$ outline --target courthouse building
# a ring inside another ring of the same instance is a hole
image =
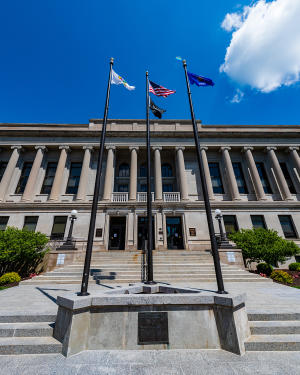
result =
[[[75,222],[73,236],[83,248],[87,238],[102,123],[102,120],[92,120],[87,124],[0,124],[0,226],[2,230],[7,226],[24,227],[44,233],[56,241],[67,236],[70,213],[75,208],[78,212],[78,218]],[[299,155],[300,135],[300,126],[257,126],[203,125],[199,122],[198,126],[207,187],[213,212],[217,208],[222,210],[226,232],[243,228],[261,227],[274,229],[282,236],[300,243],[300,159]],[[153,225],[154,248],[159,250],[170,249],[196,250],[209,248],[209,237],[191,122],[186,120],[163,120],[151,122]],[[95,234],[95,248],[103,250],[130,250],[141,249],[146,232],[146,163],[145,120],[109,120],[108,125]],[[214,219],[217,232],[219,227]]]

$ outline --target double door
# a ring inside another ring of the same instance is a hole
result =
[[[183,243],[182,226],[182,222],[181,217],[166,217],[167,242],[167,245],[168,249],[180,249],[180,250],[184,248]]]

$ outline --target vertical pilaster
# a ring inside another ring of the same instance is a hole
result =
[[[289,189],[282,171],[279,162],[275,153],[276,147],[267,147],[266,150],[270,159],[279,187],[283,200],[293,200]]]
[[[52,187],[51,192],[49,197],[49,201],[58,201],[59,197],[61,193],[61,188],[63,177],[63,175],[67,159],[67,154],[70,150],[69,146],[65,145],[63,145],[58,147],[61,151],[56,171],[55,176]]]
[[[220,151],[221,150],[224,162],[225,163],[226,173],[230,189],[231,195],[232,200],[241,200],[238,188],[237,183],[232,164],[230,156],[229,151],[232,147],[224,146],[226,147],[221,147]]]
[[[33,200],[37,178],[43,160],[44,154],[47,150],[45,146],[35,146],[36,151],[37,150],[35,158],[29,175],[28,179],[21,201],[25,202]]]
[[[300,176],[300,158],[298,153],[299,149],[299,147],[291,146],[289,148],[288,146],[288,151],[291,156],[292,159],[299,176]]]
[[[133,147],[129,147],[130,152],[131,150],[131,155],[130,174],[130,185],[129,196],[129,200],[134,201],[136,201],[137,193],[137,152],[139,148],[135,146],[131,146]]]
[[[177,162],[179,174],[180,184],[181,201],[182,200],[188,200],[188,190],[186,174],[185,167],[183,151],[184,151],[185,147],[184,147],[178,146],[180,147],[176,147],[177,157]]]
[[[200,147],[204,170],[206,183],[209,197],[210,200],[215,200],[214,195],[211,178],[207,156],[206,152],[208,149],[208,147],[203,146],[201,147]],[[200,176],[199,177],[200,179]]]
[[[2,178],[0,186],[0,201],[4,201],[6,193],[16,166],[19,159],[20,153],[22,151],[22,147],[20,146],[15,145],[10,148],[13,150],[8,163],[5,171]]]
[[[104,186],[103,199],[107,201],[111,200],[112,191],[113,185],[114,165],[114,156],[115,146],[110,145],[106,147],[108,151],[106,167],[105,178]]]
[[[93,148],[92,146],[83,146],[84,154],[80,178],[77,195],[76,200],[79,201],[85,201],[86,199],[86,193],[90,169],[90,165],[91,155]]]
[[[162,149],[162,147],[157,146],[153,146],[152,149],[154,152],[154,157],[155,161],[154,165],[155,181],[155,199],[156,201],[160,201],[163,199],[162,184],[162,178],[161,161],[161,157],[160,152]]]

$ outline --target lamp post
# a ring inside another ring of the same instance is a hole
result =
[[[71,212],[70,221],[70,225],[68,235],[66,240],[63,244],[63,245],[58,248],[61,250],[76,250],[75,245],[75,241],[72,241],[72,235],[73,231],[74,221],[77,220],[77,210],[73,209]]]
[[[219,227],[220,235],[219,248],[231,248],[233,247],[229,242],[227,238],[226,231],[224,230],[223,229],[222,219],[223,217],[222,213],[220,209],[216,209],[215,212],[215,218],[217,219]]]

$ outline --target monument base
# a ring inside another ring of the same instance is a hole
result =
[[[59,307],[53,336],[63,344],[63,355],[68,356],[85,350],[156,349],[223,349],[241,355],[245,353],[244,342],[251,335],[245,305],[245,295],[219,295],[213,292],[202,291],[198,289],[173,287],[160,284],[152,285],[137,284],[128,287],[115,289],[101,294],[82,297],[72,294],[63,297],[59,296],[57,302]]]

